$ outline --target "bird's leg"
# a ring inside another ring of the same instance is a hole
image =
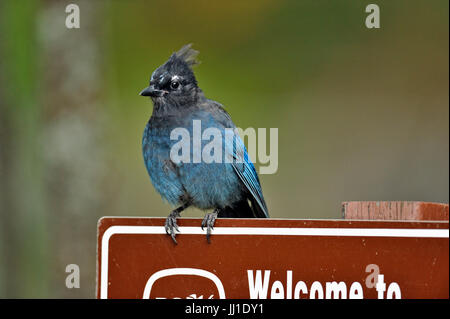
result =
[[[180,232],[177,225],[176,220],[179,216],[180,218],[180,213],[190,205],[189,203],[186,203],[171,212],[167,218],[165,224],[165,230],[168,235],[171,235],[171,237],[175,244],[177,244],[177,242],[175,238],[176,236],[176,231]]]
[[[207,227],[207,235],[206,233],[207,242],[210,243],[210,240],[211,230],[214,229],[214,224],[216,219],[218,215],[219,210],[217,209],[216,209],[211,213],[207,213],[204,218],[201,225],[202,231],[204,227]]]

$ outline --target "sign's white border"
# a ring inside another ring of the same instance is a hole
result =
[[[282,228],[274,227],[270,228],[260,227],[215,227],[213,231],[213,235],[278,235],[301,236],[334,236],[338,237],[342,236],[349,237],[396,237],[419,238],[449,238],[449,229],[403,229],[399,228],[395,229],[389,228]],[[108,271],[109,241],[112,236],[118,234],[165,234],[166,232],[163,226],[111,226],[103,234],[101,245],[101,266],[100,299],[106,299],[108,291]],[[201,235],[205,235],[206,231],[198,227],[179,227],[180,234]]]

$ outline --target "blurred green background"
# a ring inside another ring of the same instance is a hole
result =
[[[0,5],[0,297],[32,297],[90,298],[95,296],[96,222],[102,216],[167,216],[170,210],[151,186],[141,155],[141,135],[152,110],[151,101],[137,95],[147,84],[152,71],[183,45],[192,41],[202,63],[195,70],[199,84],[207,96],[224,104],[238,127],[279,128],[279,163],[277,174],[259,176],[272,218],[340,218],[340,202],[348,200],[415,200],[449,202],[449,9],[447,0],[376,1],[381,10],[381,29],[367,29],[365,7],[370,1],[122,1],[116,0],[78,1],[19,1],[1,0]],[[65,266],[72,263],[80,265],[81,289],[66,289]],[[81,13],[81,29],[67,29],[65,7],[70,3],[78,3]],[[202,211],[190,209],[183,216],[202,217]]]

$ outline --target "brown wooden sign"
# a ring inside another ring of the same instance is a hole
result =
[[[241,219],[217,219],[209,245],[200,227],[201,219],[179,218],[180,233],[177,237],[177,246],[164,231],[164,218],[102,218],[98,225],[98,273],[97,298],[234,298],[255,299],[284,298],[288,299],[305,298],[449,298],[449,231],[448,222],[418,221],[363,221],[327,220]]]

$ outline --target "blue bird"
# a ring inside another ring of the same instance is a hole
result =
[[[193,50],[189,44],[170,56],[169,60],[155,70],[151,77],[149,86],[140,92],[140,96],[149,96],[154,104],[153,112],[145,128],[142,143],[143,154],[146,167],[153,185],[162,198],[176,208],[168,216],[165,223],[165,229],[176,244],[176,233],[179,232],[177,219],[182,211],[191,206],[204,210],[214,210],[204,216],[201,227],[207,227],[206,236],[208,243],[216,218],[269,218],[269,213],[263,196],[259,179],[253,164],[230,116],[220,103],[207,99],[197,84],[192,68],[197,62],[196,58],[198,51]],[[202,158],[206,154],[215,156],[213,161]],[[196,134],[201,136],[201,139],[195,138]]]

